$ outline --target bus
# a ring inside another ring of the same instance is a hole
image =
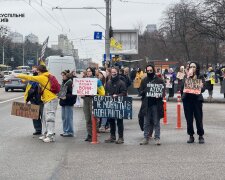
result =
[[[7,65],[1,64],[0,65],[0,72],[5,71],[11,71],[12,69],[12,67]]]

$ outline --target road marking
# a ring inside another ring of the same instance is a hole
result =
[[[15,100],[23,98],[25,96],[19,96],[21,97],[14,98],[4,101],[0,102],[0,104],[1,104]]]

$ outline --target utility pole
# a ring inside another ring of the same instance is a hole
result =
[[[106,60],[106,64],[109,64],[110,60],[110,37],[109,33],[110,29],[110,8],[111,0],[105,0],[106,4],[106,24],[105,39],[105,46]]]

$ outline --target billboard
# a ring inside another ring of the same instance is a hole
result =
[[[122,45],[122,48],[120,49],[111,47],[110,50],[111,54],[123,55],[127,55],[138,54],[138,30],[113,30],[113,37],[118,43]]]

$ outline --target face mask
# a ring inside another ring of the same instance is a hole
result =
[[[117,75],[118,74],[112,74],[112,78],[115,78]]]
[[[33,72],[33,76],[37,76],[38,74],[38,72]]]
[[[151,72],[147,73],[147,77],[152,78],[154,77],[155,73],[152,72],[150,73]]]

